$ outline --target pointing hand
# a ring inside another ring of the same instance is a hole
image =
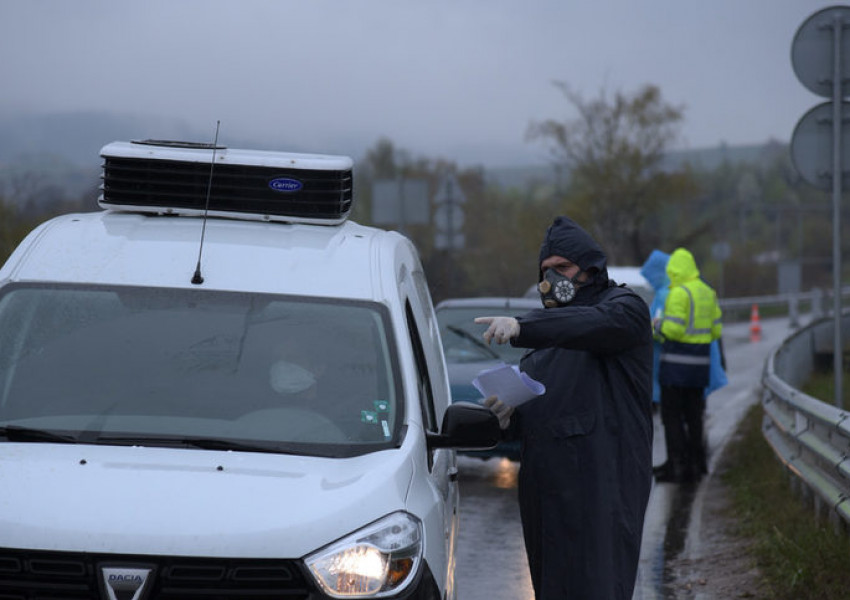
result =
[[[483,335],[484,339],[488,344],[494,339],[499,344],[507,343],[511,339],[518,336],[520,332],[520,324],[514,317],[494,316],[480,317],[474,319],[474,323],[490,325]]]

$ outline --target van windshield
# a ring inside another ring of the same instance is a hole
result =
[[[403,406],[386,307],[373,303],[217,291],[128,287],[11,284],[0,289],[0,440],[146,445],[281,452],[325,456],[352,456],[398,445]]]

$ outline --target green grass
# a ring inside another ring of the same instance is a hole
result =
[[[732,510],[738,524],[736,533],[749,547],[753,558],[764,577],[765,597],[780,600],[844,600],[850,597],[850,536],[836,534],[834,527],[824,519],[816,518],[814,508],[793,492],[789,484],[789,475],[761,434],[762,408],[756,404],[741,422],[738,434],[728,447],[724,462],[727,466],[721,477],[732,492]]]
[[[803,392],[828,404],[834,405],[835,397],[834,393],[835,387],[834,369],[829,369],[825,371],[813,373],[802,389]],[[850,408],[850,382],[845,374],[842,378],[842,389],[843,407]],[[843,373],[847,374],[847,354],[844,358],[845,369]]]

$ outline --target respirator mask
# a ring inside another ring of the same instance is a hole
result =
[[[548,308],[552,308],[566,305],[574,299],[577,291],[580,286],[577,279],[581,271],[571,278],[566,277],[560,274],[552,268],[544,270],[543,279],[537,286],[544,307]]]

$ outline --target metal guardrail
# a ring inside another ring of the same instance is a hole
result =
[[[810,313],[814,319],[824,315],[832,308],[832,290],[823,290],[819,288],[815,288],[809,291],[804,292],[745,297],[721,298],[718,302],[724,314],[724,320],[745,320],[749,318],[751,306],[757,305],[761,308],[772,308],[781,309],[783,313],[787,312],[793,328],[798,326],[801,312]],[[842,288],[842,300],[850,298],[850,286]]]
[[[818,513],[828,508],[827,516],[837,525],[842,522],[850,526],[850,415],[847,411],[809,396],[798,389],[810,376],[818,361],[832,355],[835,319],[827,317],[815,321],[788,337],[766,360],[762,381],[764,387],[762,402],[765,413],[762,429],[764,436],[781,462],[790,470],[804,495],[813,499]],[[843,347],[847,350],[850,331],[850,315],[844,313],[841,320]]]

